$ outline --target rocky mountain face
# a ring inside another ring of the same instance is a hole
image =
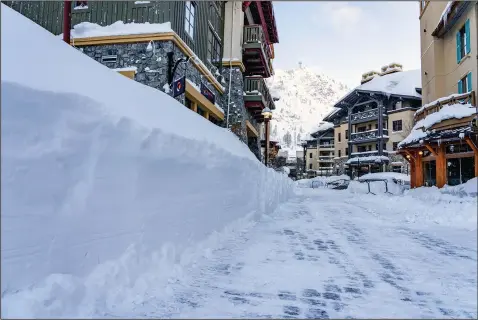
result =
[[[279,141],[284,150],[294,154],[298,143],[302,139],[318,126],[322,119],[331,111],[334,104],[348,92],[350,91],[347,86],[323,74],[316,73],[309,68],[300,66],[299,68],[288,70],[275,70],[275,75],[268,79],[267,83],[273,96],[277,96],[281,99],[276,102],[276,106],[271,123],[271,139]]]

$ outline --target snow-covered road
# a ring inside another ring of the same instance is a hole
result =
[[[380,317],[477,318],[477,251],[476,232],[435,226],[424,228],[414,224],[399,224],[377,214],[387,204],[378,202],[371,195],[356,197],[342,191],[304,189],[291,201],[281,206],[272,219],[265,219],[237,238],[232,239],[209,257],[188,270],[169,287],[170,299],[158,301],[155,297],[134,307],[131,314],[109,314],[109,316],[195,317],[314,318]],[[396,207],[398,214],[402,208]]]

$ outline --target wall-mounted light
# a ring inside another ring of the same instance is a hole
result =
[[[419,155],[423,155],[423,151],[419,151]]]

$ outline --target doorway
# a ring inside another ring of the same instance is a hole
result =
[[[463,158],[459,158],[447,159],[447,183],[449,186],[453,186],[461,184],[473,178],[474,178],[474,157],[465,157]]]

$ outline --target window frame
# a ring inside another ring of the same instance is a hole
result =
[[[392,121],[392,132],[402,132],[403,130],[403,123],[402,119],[400,119]],[[399,123],[400,127],[400,129],[398,130],[396,130],[396,125],[397,127]]]
[[[209,23],[208,31],[207,46],[207,58],[208,62],[214,65],[217,65],[222,63],[222,59],[221,55],[222,49],[222,42],[220,38]],[[213,59],[213,56],[215,56],[216,60]]]
[[[185,1],[185,8],[184,25],[184,29],[186,34],[193,40],[194,40],[195,30],[195,19],[197,11],[196,5],[195,1]],[[191,21],[191,17],[192,19],[192,24]]]
[[[400,142],[392,142],[392,150],[395,151],[398,149],[398,143]]]
[[[338,142],[341,142],[341,132],[338,132]]]

